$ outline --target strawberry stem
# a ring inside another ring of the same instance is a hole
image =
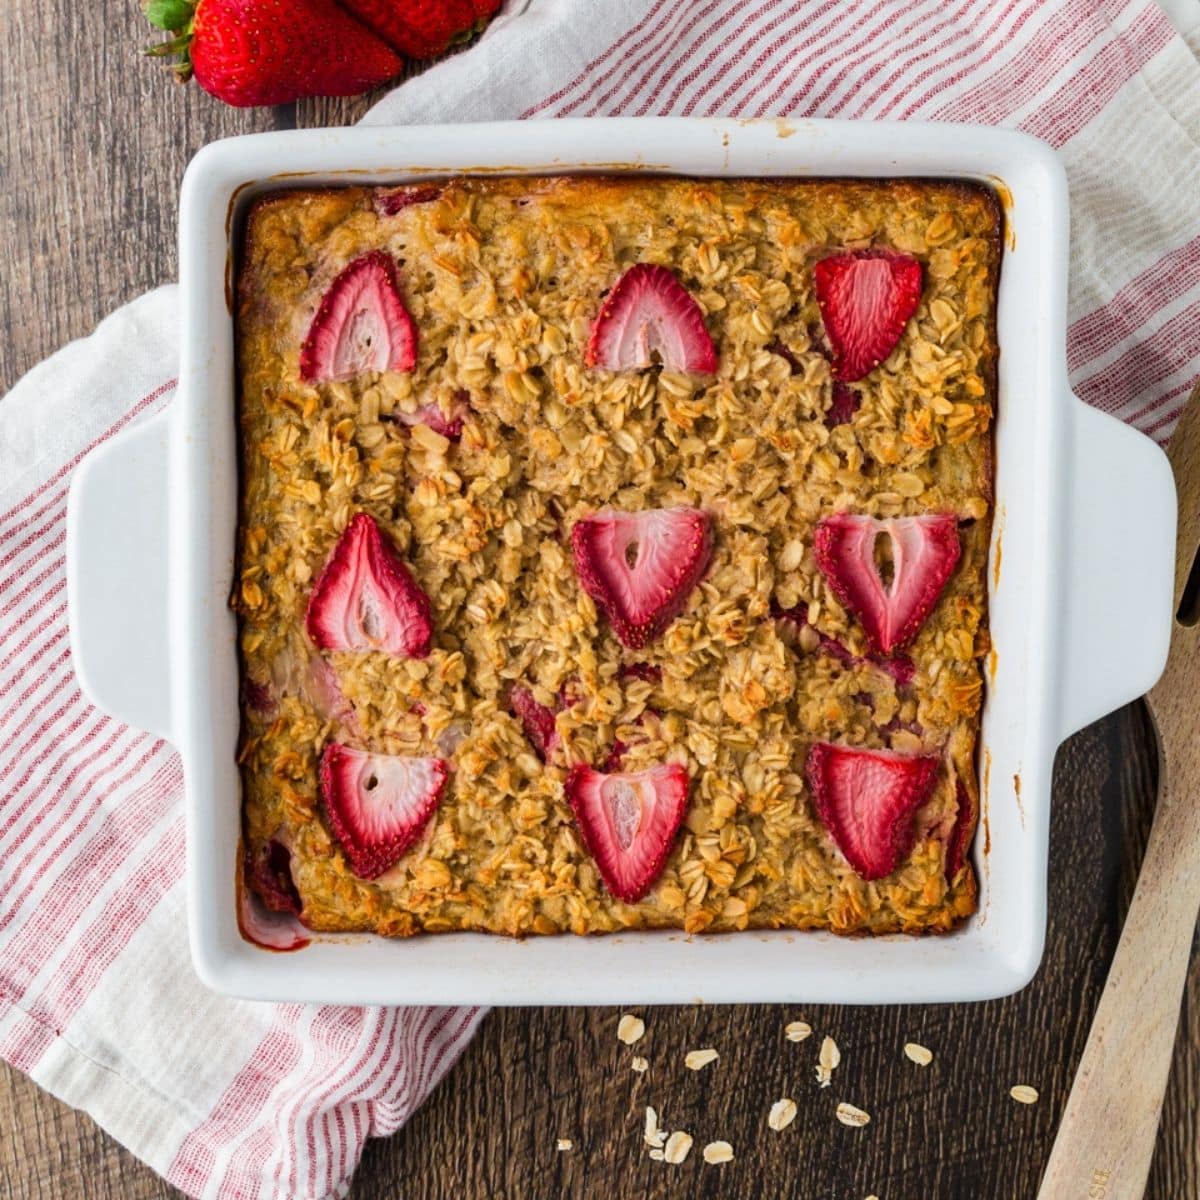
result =
[[[169,65],[171,70],[183,83],[192,77],[190,53],[196,5],[195,0],[143,0],[142,9],[146,18],[155,28],[174,35],[168,40],[145,48],[144,53],[151,58],[175,58]]]

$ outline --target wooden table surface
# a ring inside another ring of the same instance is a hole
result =
[[[1153,808],[1156,765],[1152,730],[1139,704],[1092,726],[1062,747],[1056,768],[1051,852],[1050,921],[1045,960],[1035,982],[1015,997],[987,1004],[900,1008],[742,1007],[657,1009],[646,1012],[648,1073],[636,1076],[627,1066],[632,1052],[616,1040],[617,1011],[605,1009],[495,1011],[442,1087],[399,1135],[368,1145],[352,1200],[488,1200],[586,1196],[620,1199],[679,1195],[847,1200],[1021,1200],[1032,1198],[1113,951]],[[0,276],[0,392],[64,341],[84,334],[113,307],[174,276],[177,183],[188,157],[206,141],[236,132],[352,122],[366,102],[314,102],[251,113],[223,108],[195,89],[174,87],[135,53],[147,33],[134,0],[6,0],[0,20],[6,103],[0,122],[0,220],[7,262]],[[0,1196],[14,1200],[135,1200],[180,1196],[94,1125],[0,1064]],[[1200,1198],[1200,958],[1194,956],[1148,1196],[1155,1200]],[[682,1167],[651,1162],[640,1140],[645,1105],[657,1108],[666,1127],[688,1129],[698,1145]],[[844,1056],[829,1090],[818,1090],[812,1071],[821,1034],[833,1034]],[[799,1116],[782,1134],[766,1128],[769,1104],[785,1095],[796,1099]],[[737,1158],[725,1166],[705,1166],[698,1148],[714,1138],[732,1142]],[[841,1098],[873,1114],[866,1129],[846,1129],[832,1118]],[[682,1068],[685,1050],[712,1045],[722,1058],[701,1074]],[[902,1045],[912,1039],[934,1050],[933,1064],[921,1070],[903,1058]],[[798,1045],[783,1040],[782,1025],[795,1017],[809,1021],[815,1037]],[[1040,1089],[1036,1106],[1017,1105],[1007,1093],[1018,1082]],[[573,1150],[556,1151],[558,1137],[571,1138]]]

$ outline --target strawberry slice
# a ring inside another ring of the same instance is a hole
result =
[[[689,781],[687,770],[679,764],[665,764],[634,773],[603,774],[583,763],[571,768],[564,790],[575,814],[581,835],[611,894],[632,904],[645,896],[662,871],[687,807]]]
[[[429,653],[432,636],[430,601],[381,532],[373,517],[361,511],[351,519],[334,547],[312,591],[308,606],[306,624],[311,641],[322,650],[376,650],[398,657],[424,658]]]
[[[554,712],[537,701],[530,689],[520,684],[514,684],[509,691],[508,704],[511,712],[521,722],[525,735],[543,762],[548,762],[559,744]]]
[[[379,216],[393,216],[409,207],[432,202],[440,197],[443,188],[435,186],[403,186],[390,189],[375,189],[373,196],[374,207]]]
[[[374,251],[357,258],[344,268],[324,293],[300,351],[300,377],[310,383],[345,380],[370,371],[411,371],[416,363],[417,328],[401,298],[393,259],[383,251]]]
[[[452,441],[459,441],[462,435],[466,418],[470,411],[468,401],[470,395],[461,389],[456,395],[451,408],[451,415],[447,417],[436,402],[426,404],[411,413],[395,412],[390,419],[410,427],[422,423],[435,432]]]
[[[861,401],[858,392],[838,380],[833,383],[833,397],[831,405],[824,417],[824,423],[828,429],[832,429],[840,425],[850,423],[860,407]]]
[[[811,747],[806,764],[806,775],[818,815],[849,864],[865,881],[888,877],[911,849],[914,835],[912,816],[931,793],[941,763],[937,756],[902,755],[891,751],[869,750],[818,742]]]
[[[838,640],[811,627],[819,639],[819,650],[849,668],[866,664],[890,676],[900,688],[909,686],[915,677],[916,667],[912,659],[904,655],[886,656],[874,654],[865,657],[854,655],[851,650]],[[808,623],[807,619],[808,609],[806,604],[799,604],[789,609],[783,609],[772,601],[771,616],[787,630],[792,638],[797,638]]]
[[[682,610],[690,594],[707,569],[712,554],[713,536],[711,518],[701,509],[683,507],[626,512],[604,510],[577,523],[571,531],[575,565],[582,586],[607,615],[619,640],[628,648],[638,650],[656,639]]]
[[[969,794],[961,779],[956,779],[956,799],[957,807],[953,823],[947,840],[945,856],[945,875],[947,882],[952,884],[964,864],[969,843],[969,836],[974,816],[973,805]]]
[[[831,346],[834,378],[845,383],[861,379],[887,358],[898,343],[920,300],[923,281],[921,264],[915,259],[889,250],[873,249],[834,255],[818,261],[814,267],[815,290],[825,329]]]
[[[594,323],[586,353],[586,365],[619,372],[652,366],[652,354],[657,353],[663,366],[674,371],[709,375],[717,370],[717,355],[700,307],[669,268],[640,262],[628,270],[609,292]]]
[[[840,513],[819,521],[814,537],[814,557],[837,598],[858,617],[874,651],[888,656],[913,640],[935,606],[961,555],[956,515],[945,513],[881,520],[863,515]],[[892,555],[890,584],[885,584],[875,559],[875,544],[880,533],[886,533],[890,540]]]
[[[448,775],[448,764],[440,758],[395,756],[369,753],[334,742],[326,745],[320,760],[320,782],[322,797],[332,831],[345,852],[355,874],[364,879],[374,879],[392,867],[417,840],[436,809]]]
[[[291,874],[291,853],[287,846],[275,839],[271,839],[260,847],[257,855],[252,855],[248,847],[246,851],[245,872],[246,882],[268,909],[274,912],[301,913],[302,902]]]

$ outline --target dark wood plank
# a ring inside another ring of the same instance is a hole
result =
[[[877,1009],[755,1007],[652,1010],[642,1051],[653,1063],[645,1077],[629,1072],[629,1051],[615,1040],[615,1010],[509,1010],[495,1013],[442,1088],[399,1136],[370,1144],[353,1192],[354,1200],[533,1197],[783,1196],[1003,1198],[1032,1196],[1119,930],[1153,806],[1154,758],[1145,714],[1137,705],[1082,733],[1063,748],[1057,767],[1052,850],[1051,923],[1045,963],[1035,983],[1016,997],[986,1005]],[[0,279],[0,391],[65,340],[86,333],[112,306],[174,276],[177,181],[191,152],[214,137],[289,124],[343,124],[358,118],[374,98],[304,102],[293,112],[235,112],[191,90],[165,86],[135,52],[147,35],[134,3],[69,6],[65,0],[8,0],[0,25],[7,107],[0,125],[0,223],[9,257]],[[180,1196],[91,1123],[7,1068],[0,1068],[0,1196],[21,1200],[161,1200]],[[1200,1106],[1200,959],[1191,972],[1149,1200],[1187,1200],[1200,1195],[1196,1116]],[[667,1128],[686,1127],[698,1140],[689,1162],[675,1169],[647,1160],[639,1137],[645,1104],[657,1107]],[[820,1034],[835,1035],[845,1057],[830,1090],[817,1090],[812,1074]],[[786,1093],[798,1101],[797,1121],[781,1135],[765,1128],[769,1103]],[[720,1136],[734,1143],[737,1159],[724,1167],[707,1167],[699,1160],[702,1142]],[[874,1114],[866,1130],[845,1130],[830,1115],[842,1097]],[[681,1066],[686,1049],[712,1044],[723,1058],[699,1076]],[[794,1046],[781,1037],[785,1020],[802,1016],[815,1027],[813,1040]],[[904,1040],[922,1041],[937,1057],[923,1072],[901,1056]],[[1043,1093],[1039,1105],[1022,1109],[1006,1096],[1014,1082],[1031,1082]],[[559,1136],[574,1140],[570,1153],[554,1149]]]

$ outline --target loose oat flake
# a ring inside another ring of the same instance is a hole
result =
[[[649,1158],[656,1161],[663,1161],[665,1157],[665,1152],[661,1149],[654,1148],[649,1151]]]
[[[925,1047],[916,1043],[910,1042],[905,1044],[904,1048],[904,1052],[907,1058],[919,1066],[926,1066],[932,1061],[933,1055],[931,1051]]]
[[[842,1101],[837,1107],[836,1114],[838,1121],[847,1126],[854,1127],[862,1127],[868,1124],[871,1118],[869,1114],[853,1105]]]
[[[693,1144],[693,1138],[684,1131],[675,1131],[668,1137],[664,1150],[664,1160],[671,1164],[680,1164],[687,1158]]]
[[[810,1036],[812,1032],[811,1026],[807,1023],[803,1021],[793,1021],[785,1026],[785,1035],[788,1041],[799,1043]]]
[[[627,1045],[632,1045],[641,1039],[645,1032],[645,1025],[642,1019],[631,1014],[624,1014],[620,1019],[617,1032],[618,1040]]]
[[[794,1101],[789,1098],[783,1098],[773,1103],[768,1116],[768,1126],[775,1131],[781,1131],[792,1123],[797,1113],[797,1107]]]
[[[816,1077],[820,1087],[829,1087],[833,1070],[840,1064],[841,1055],[836,1043],[831,1037],[824,1037],[819,1052],[818,1064],[816,1068]]]
[[[688,1069],[696,1071],[700,1070],[718,1059],[719,1055],[717,1050],[713,1048],[705,1048],[689,1052],[685,1058],[685,1065]]]
[[[557,1151],[570,1151],[573,1147],[573,1143],[571,1139],[567,1138],[559,1138],[557,1141]]]
[[[644,1137],[646,1144],[654,1148],[661,1148],[665,1141],[666,1133],[658,1128],[658,1117],[654,1107],[647,1106],[645,1114]]]
[[[734,1157],[733,1147],[727,1141],[715,1141],[706,1145],[703,1150],[704,1161],[709,1164],[718,1164],[732,1161]]]
[[[642,1056],[635,1056],[631,1062],[631,1069],[637,1073],[645,1073],[649,1068],[649,1060]]]
[[[1031,1086],[1027,1085],[1016,1085],[1010,1089],[1010,1094],[1013,1099],[1023,1104],[1033,1104],[1037,1102],[1039,1098],[1039,1092]]]

